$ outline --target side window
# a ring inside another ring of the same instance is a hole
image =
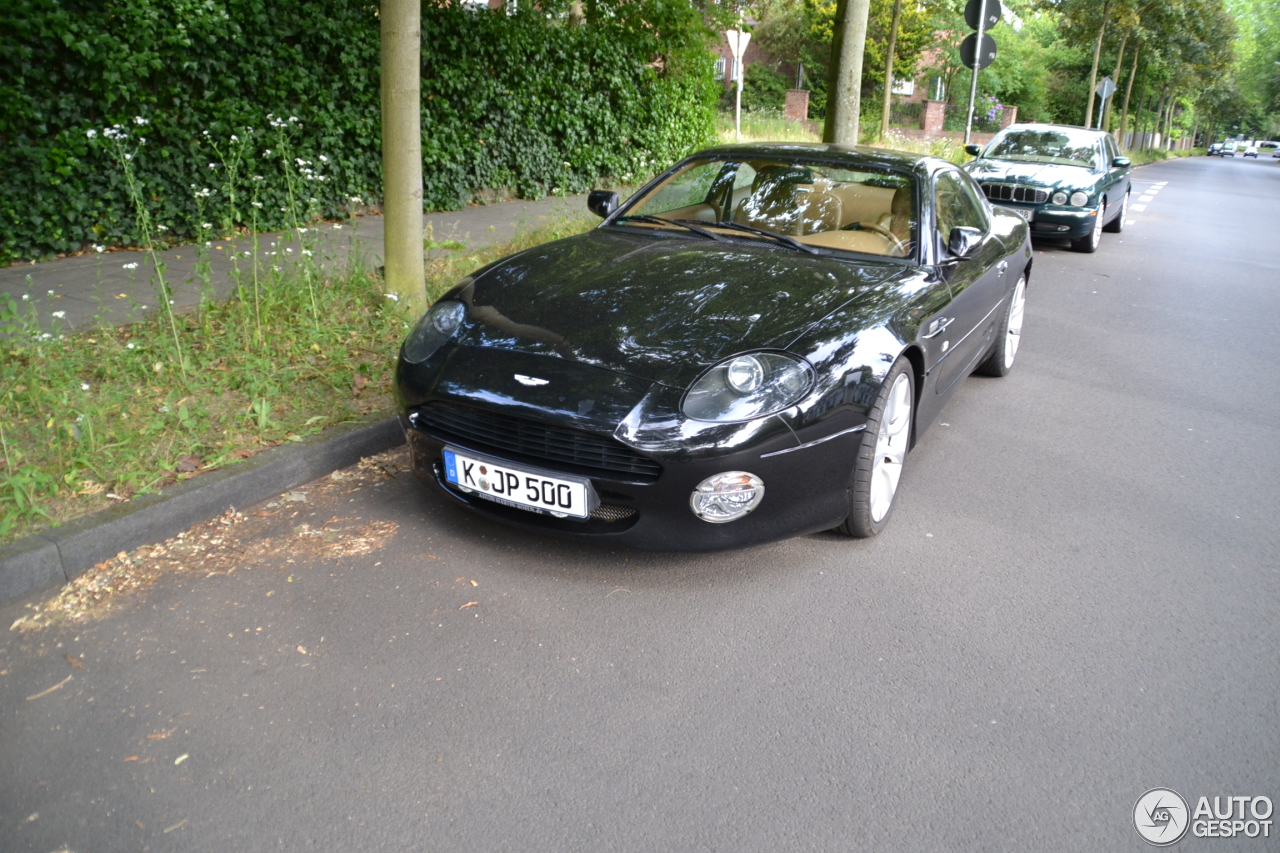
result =
[[[973,227],[985,233],[989,225],[984,206],[978,200],[968,182],[958,174],[952,171],[945,171],[937,175],[935,182],[935,208],[936,228],[943,245],[946,245],[952,228],[960,226]]]

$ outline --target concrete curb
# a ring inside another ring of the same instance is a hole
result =
[[[216,517],[231,507],[248,507],[372,455],[404,443],[404,433],[397,417],[339,427],[301,441],[264,451],[243,462],[187,480],[155,494],[145,495],[0,547],[0,606],[41,589],[69,582],[94,565],[121,552],[169,538],[195,524]]]

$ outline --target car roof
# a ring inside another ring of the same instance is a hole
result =
[[[1081,126],[1064,124],[1040,123],[1029,122],[1027,123],[1016,123],[1000,130],[1048,130],[1052,129],[1065,130],[1069,130],[1077,132],[1087,132],[1098,136],[1109,135],[1109,131],[1105,131],[1095,128],[1089,128]]]

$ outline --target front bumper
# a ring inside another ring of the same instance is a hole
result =
[[[593,476],[589,477],[603,505],[586,520],[558,518],[502,505],[461,490],[446,481],[443,474],[444,439],[419,426],[411,409],[403,419],[415,474],[447,498],[495,521],[554,536],[603,542],[656,551],[718,551],[764,543],[833,528],[846,518],[851,473],[864,432],[847,432],[827,441],[796,450],[795,440],[773,440],[719,455],[693,457],[678,453],[651,454],[662,471],[652,482]],[[749,471],[764,480],[765,494],[759,506],[744,518],[716,525],[696,518],[690,506],[690,496],[698,484],[711,475],[732,470]],[[454,436],[446,442],[451,446],[492,455],[492,451],[481,446],[469,447]],[[551,473],[572,473],[545,463],[539,466]],[[840,432],[852,423],[843,423],[827,427],[833,432]],[[510,457],[513,462],[538,465],[537,460]]]
[[[1044,205],[1035,209],[1031,229],[1032,236],[1076,239],[1086,236],[1092,232],[1097,210],[1051,205]]]

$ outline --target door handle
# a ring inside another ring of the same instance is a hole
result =
[[[1008,261],[1001,261],[997,266],[997,270],[999,275],[1003,275],[1007,271],[1008,265]]]
[[[926,334],[922,335],[922,339],[930,339],[940,334],[953,322],[954,318],[936,318],[928,326],[929,331]]]

